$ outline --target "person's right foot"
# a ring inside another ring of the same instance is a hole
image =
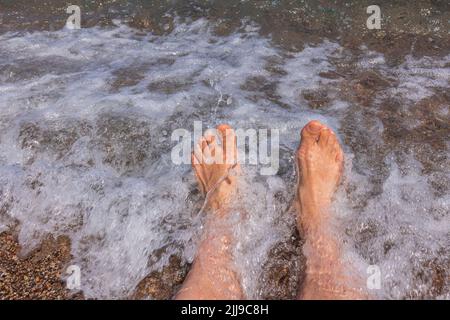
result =
[[[310,121],[303,129],[301,133],[301,142],[297,154],[297,163],[299,176],[298,196],[300,207],[302,213],[300,221],[303,228],[307,230],[312,227],[316,227],[327,218],[328,209],[331,203],[332,197],[337,187],[342,173],[343,163],[343,152],[335,134],[326,126],[317,121]]]
[[[311,121],[303,129],[301,135],[301,143],[297,153],[297,162],[299,174],[298,201],[300,208],[298,219],[300,229],[304,232],[305,239],[304,252],[307,258],[306,277],[299,297],[303,299],[359,299],[367,297],[361,291],[361,282],[357,275],[351,273],[352,266],[343,261],[340,243],[330,223],[331,202],[342,174],[343,162],[343,152],[335,135],[329,128],[317,121]]]

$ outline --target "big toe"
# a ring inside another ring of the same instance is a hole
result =
[[[318,121],[316,120],[312,120],[314,121],[311,121],[302,129],[301,134],[302,142],[306,143],[310,143],[317,142],[321,133],[322,129],[327,128],[327,127]]]

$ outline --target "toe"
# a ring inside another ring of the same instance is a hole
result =
[[[197,165],[198,167],[199,161],[196,156],[195,154],[195,150],[193,153],[192,151],[191,158],[191,163],[192,167],[196,170]]]
[[[222,133],[223,132],[225,132],[227,130],[232,130],[231,126],[230,126],[227,124],[221,124],[217,126],[217,130]]]
[[[334,137],[331,142],[332,144],[332,149],[334,154],[340,153],[341,149],[338,139],[335,137]]]
[[[205,133],[205,140],[207,144],[207,147],[205,147],[204,152],[208,152],[209,155],[214,156],[216,147],[216,137],[214,132],[209,131]]]
[[[192,166],[194,170],[196,178],[198,182],[199,187],[202,194],[206,194],[206,190],[205,185],[206,187],[205,179],[203,175],[203,172],[199,161],[197,158],[197,157],[194,152],[193,152],[191,156]],[[196,162],[197,160],[197,164]]]
[[[201,149],[203,152],[208,145],[208,143],[205,137],[203,135],[200,139],[200,142],[199,143],[201,147]]]
[[[222,143],[226,148],[227,144],[227,139],[229,140],[231,139],[230,143],[234,142],[233,139],[235,139],[235,135],[234,131],[230,126],[225,124],[220,124],[222,125],[217,126],[217,130],[222,140]],[[233,146],[231,143],[230,146]]]
[[[209,129],[205,132],[204,137],[205,139],[208,144],[214,141],[215,141],[216,137],[216,130],[212,129]]]
[[[218,150],[217,144],[215,140],[215,138],[213,138],[209,144],[208,143],[210,155],[213,157],[215,157],[216,153],[216,150]]]
[[[303,164],[306,159],[307,155],[307,149],[303,143],[298,149],[297,152],[297,157],[300,161],[300,164]]]
[[[201,164],[205,164],[209,165],[213,163],[212,151],[210,146],[213,140],[210,136],[202,136],[198,145],[194,150],[196,156],[199,160]]]
[[[330,129],[326,128],[325,128],[321,130],[320,133],[318,141],[319,146],[323,148],[332,148],[333,146],[333,138],[334,134]]]
[[[316,120],[312,120],[314,121],[311,121],[302,129],[301,134],[302,142],[308,143],[312,143],[317,142],[318,139],[321,131],[324,128],[326,128],[323,124]]]
[[[337,163],[343,163],[344,157],[344,155],[341,149],[339,148],[337,151],[336,155],[336,159],[335,157]]]
[[[194,148],[194,150],[193,154],[195,158],[196,161],[192,162],[195,164],[202,164],[203,162],[203,153],[202,148],[200,144],[196,144]]]

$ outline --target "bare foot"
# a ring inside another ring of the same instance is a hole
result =
[[[343,152],[335,135],[329,128],[317,121],[311,121],[303,129],[301,135],[301,143],[297,155],[297,162],[299,175],[298,194],[299,213],[298,220],[300,230],[304,232],[306,240],[304,250],[307,259],[306,270],[306,277],[299,297],[303,299],[357,299],[366,298],[361,289],[361,282],[350,264],[343,260],[340,244],[331,224],[330,209],[332,198],[341,178],[343,165]]]
[[[233,225],[228,220],[231,202],[235,197],[237,182],[236,172],[239,168],[237,161],[237,152],[236,137],[232,129],[226,125],[217,126],[218,142],[214,134],[206,134],[196,146],[192,158],[192,164],[201,190],[206,196],[206,203],[214,210],[214,214],[210,215],[205,228],[205,233],[199,247],[191,269],[176,297],[178,299],[196,300],[201,299],[243,299],[244,295],[240,282],[240,277],[234,262],[233,249],[234,244],[233,233]]]
[[[337,139],[333,131],[324,125],[317,121],[310,121],[303,129],[301,133],[301,143],[297,153],[297,162],[299,175],[298,196],[302,212],[301,223],[303,228],[307,230],[320,224],[328,217],[328,209],[331,203],[333,195],[341,178],[343,165],[343,152]]]
[[[237,152],[236,137],[234,132],[229,125],[222,124],[217,127],[217,133],[221,141],[217,141],[216,135],[210,133],[206,133],[195,147],[192,157],[192,164],[200,189],[205,196],[206,194],[208,204],[214,209],[227,205],[233,197],[234,192],[237,184],[236,175],[240,169],[237,163]]]

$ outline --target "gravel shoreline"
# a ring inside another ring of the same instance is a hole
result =
[[[39,247],[33,250],[23,258],[21,255],[21,247],[18,242],[17,235],[14,231],[0,233],[0,300],[34,300],[49,299],[53,300],[74,299],[83,299],[82,293],[72,293],[67,289],[62,276],[66,266],[70,261],[71,257],[70,250],[70,240],[65,236],[54,237],[50,235],[44,239]]]
[[[49,235],[34,249],[23,257],[21,253],[21,247],[18,241],[17,231],[10,231],[0,233],[0,300],[81,300],[85,299],[83,292],[74,292],[67,289],[64,274],[72,259],[70,239],[66,236],[57,236]],[[300,240],[294,230],[292,237],[285,243],[277,243],[269,253],[270,259],[263,265],[266,288],[260,288],[264,299],[292,299],[296,296],[298,282],[303,280],[299,275],[304,274],[305,259],[301,252]],[[191,266],[185,263],[178,257],[174,255],[169,258],[168,264],[158,271],[152,271],[139,282],[129,297],[121,297],[121,299],[144,300],[150,299],[163,300],[172,299],[182,284]]]

